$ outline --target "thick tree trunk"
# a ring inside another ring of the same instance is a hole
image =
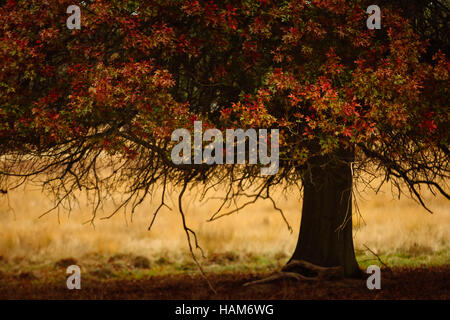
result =
[[[302,214],[300,231],[297,245],[291,260],[303,260],[322,267],[329,267],[342,266],[345,277],[360,277],[362,273],[357,264],[354,251],[352,232],[352,174],[350,165],[351,157],[339,155],[339,162],[328,159],[322,159],[312,164],[311,169],[303,181],[304,191]]]

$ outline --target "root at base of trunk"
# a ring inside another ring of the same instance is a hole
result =
[[[309,281],[332,280],[344,279],[344,272],[342,266],[330,267],[324,267],[318,266],[303,260],[293,260],[282,268],[281,272],[276,272],[268,277],[258,280],[245,283],[244,286],[254,285],[267,283],[284,279],[293,279],[298,281],[303,280]]]

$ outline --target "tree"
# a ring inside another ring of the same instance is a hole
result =
[[[425,207],[421,195],[424,186],[447,197],[449,121],[448,102],[449,61],[436,40],[431,47],[416,32],[402,9],[388,3],[382,7],[382,30],[368,30],[366,9],[371,3],[362,0],[218,1],[118,1],[80,1],[82,15],[81,30],[67,30],[65,12],[71,1],[8,1],[0,9],[0,80],[0,143],[2,152],[1,185],[5,190],[27,181],[39,183],[56,196],[56,207],[70,204],[76,190],[84,190],[92,195],[94,210],[92,222],[101,203],[117,189],[125,195],[115,212],[127,206],[132,210],[158,190],[162,190],[159,209],[154,213],[151,225],[165,204],[166,187],[173,184],[179,194],[178,206],[191,251],[199,247],[195,232],[187,226],[182,204],[183,194],[192,187],[201,187],[204,192],[226,185],[223,203],[211,220],[233,213],[221,210],[238,198],[248,199],[244,207],[262,198],[273,202],[275,210],[279,210],[272,198],[273,188],[295,186],[303,189],[302,221],[298,243],[291,260],[308,262],[321,267],[341,267],[346,277],[358,276],[360,272],[354,254],[352,232],[352,183],[362,177],[361,172],[379,175],[401,190],[407,190]],[[261,176],[258,165],[175,165],[170,158],[172,146],[171,133],[180,127],[192,131],[195,120],[201,120],[206,128],[275,128],[280,130],[280,171],[274,176]],[[308,270],[296,270],[307,276]]]

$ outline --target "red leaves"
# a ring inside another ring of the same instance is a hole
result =
[[[17,7],[17,0],[7,0],[6,5],[6,9],[13,9],[16,5]]]
[[[60,94],[56,89],[52,89],[49,93],[41,98],[35,102],[35,105],[38,107],[46,107],[50,106],[55,103],[56,103],[60,96]]]
[[[426,128],[429,132],[433,133],[437,128],[437,126],[433,120],[426,120],[421,123],[418,125],[422,128]]]
[[[201,17],[201,22],[205,23],[206,26],[220,26],[229,30],[236,31],[238,27],[238,20],[236,19],[238,15],[238,8],[234,7],[230,3],[226,3],[222,9],[222,3],[210,0],[201,2],[197,0],[194,1],[185,1],[182,6],[182,10],[190,16],[196,16]]]
[[[57,113],[53,111],[49,112],[48,116],[50,120],[55,121],[59,119],[60,118],[60,114]]]
[[[221,119],[216,125],[231,124],[239,127],[254,126],[273,126],[285,129],[290,147],[299,149],[306,139],[322,140],[327,148],[343,143],[372,143],[379,131],[386,130],[424,140],[437,133],[446,121],[449,69],[448,57],[441,53],[436,54],[434,65],[421,63],[422,45],[413,34],[404,19],[388,9],[382,22],[389,31],[388,38],[376,38],[366,29],[364,9],[353,2],[341,0],[311,1],[217,1],[205,0],[158,2],[157,6],[143,4],[135,15],[130,15],[123,3],[100,0],[86,4],[94,14],[83,14],[83,29],[75,35],[68,32],[55,10],[61,6],[58,0],[32,1],[33,11],[22,2],[10,1],[1,10],[0,23],[0,82],[5,95],[0,97],[2,106],[9,109],[1,114],[15,114],[11,111],[18,106],[21,110],[12,123],[35,122],[37,127],[54,128],[49,131],[82,135],[100,123],[110,125],[130,115],[134,116],[131,130],[141,137],[167,137],[176,128],[190,125],[197,119],[205,122],[207,107],[199,96],[219,95]],[[193,115],[194,107],[203,111]]]
[[[221,115],[225,120],[229,119],[230,114],[231,116],[232,109],[230,108],[226,108],[221,110],[220,111]]]
[[[268,83],[276,86],[277,90],[286,90],[291,89],[297,91],[301,90],[300,89],[299,83],[295,76],[289,73],[284,72],[281,68],[275,68],[269,78]]]
[[[297,106],[302,100],[302,98],[298,97],[298,96],[292,93],[288,95],[289,100],[290,98],[291,106]]]
[[[353,135],[352,130],[351,128],[344,128],[342,132],[343,136],[348,137],[350,137],[350,139]]]
[[[222,12],[222,16],[225,21],[226,19],[226,22],[229,28],[233,30],[236,30],[238,25],[238,23],[236,19],[237,13],[237,8],[233,7],[230,3],[227,3],[226,6],[225,10]]]
[[[49,77],[53,77],[54,75],[55,68],[54,66],[46,65],[42,65],[40,70],[43,76]]]
[[[300,29],[296,27],[289,27],[285,32],[285,33],[282,38],[284,43],[287,45],[297,45],[301,39],[303,35],[303,32],[300,32]]]
[[[133,149],[128,147],[129,146],[124,146],[124,148],[125,154],[128,159],[132,160],[136,159],[137,155],[138,155],[137,151]]]
[[[57,39],[59,31],[58,29],[52,27],[50,28],[41,30],[39,33],[39,40],[37,40],[41,43],[42,42],[49,42],[49,41]]]
[[[182,9],[189,15],[194,15],[203,11],[198,0],[191,0],[193,1],[188,0],[183,2]]]
[[[437,126],[433,118],[434,118],[435,114],[434,112],[428,112],[428,113],[424,115],[424,119],[419,123],[419,127],[426,130],[430,133],[434,133],[436,131],[437,127]]]

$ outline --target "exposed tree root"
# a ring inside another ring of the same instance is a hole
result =
[[[344,279],[344,274],[342,266],[330,267],[324,267],[318,266],[303,260],[291,260],[287,265],[283,267],[281,271],[273,273],[273,274],[266,278],[245,283],[244,286],[256,285],[261,284],[267,283],[284,279],[293,279],[299,281],[303,280],[310,281],[331,280]]]

